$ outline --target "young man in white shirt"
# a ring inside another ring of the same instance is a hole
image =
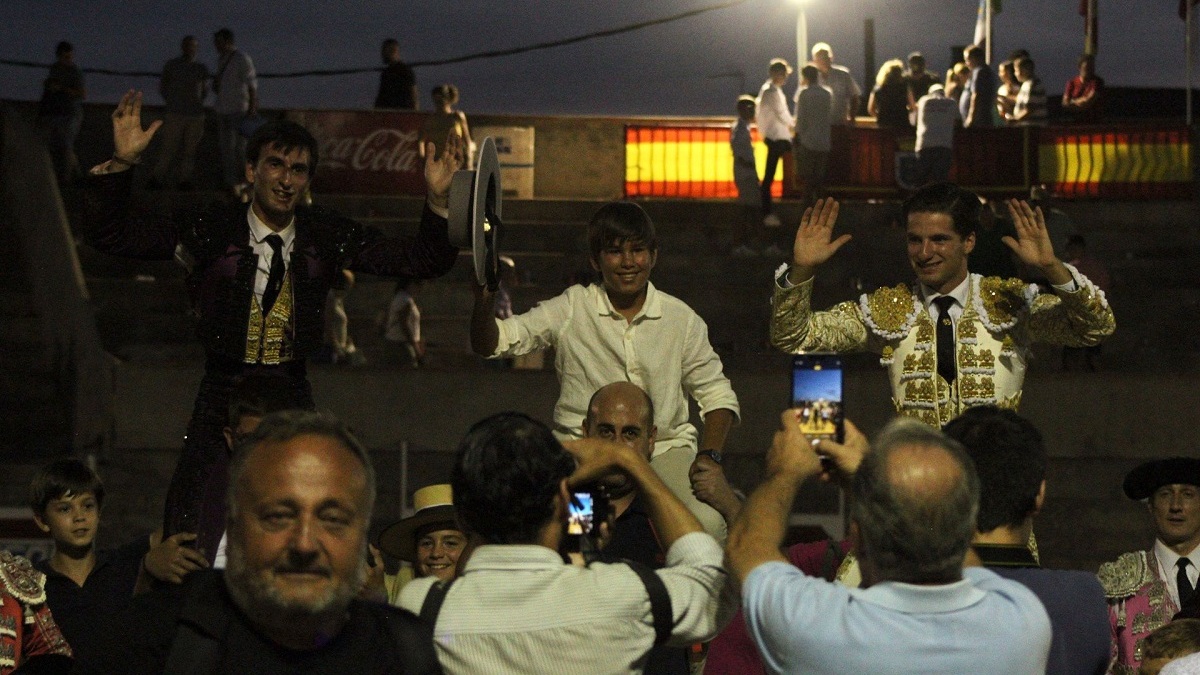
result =
[[[771,202],[771,191],[779,161],[791,148],[791,139],[794,132],[795,122],[789,110],[782,88],[791,73],[791,68],[785,59],[773,59],[768,67],[769,79],[762,85],[757,101],[756,124],[768,152],[761,186],[763,222],[770,227],[779,227],[781,223],[778,217],[773,212]]]
[[[726,524],[717,512],[693,496],[687,475],[698,450],[719,461],[727,433],[740,415],[737,398],[723,372],[722,362],[709,343],[706,324],[687,304],[655,288],[648,279],[658,257],[657,239],[653,223],[642,208],[631,202],[614,202],[601,207],[587,227],[592,267],[602,276],[599,284],[577,285],[523,313],[500,321],[494,314],[495,293],[477,285],[471,328],[472,349],[481,356],[496,358],[519,356],[553,346],[561,390],[554,412],[554,431],[560,439],[579,438],[591,395],[603,385],[625,380],[643,387],[655,403],[658,436],[651,464],[679,499],[699,518],[706,531],[723,541]],[[702,433],[689,423],[688,398],[696,400],[704,424]]]

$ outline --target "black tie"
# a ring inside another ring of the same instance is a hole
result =
[[[1178,559],[1177,564],[1178,570],[1176,579],[1180,605],[1182,606],[1191,596],[1194,590],[1187,574],[1187,568],[1190,563],[1189,559],[1185,557]]]
[[[955,345],[953,325],[949,311],[956,301],[952,296],[941,296],[934,299],[933,304],[939,309],[936,330],[937,354],[937,370],[939,375],[950,384],[956,379],[955,350]]]
[[[263,314],[269,314],[282,288],[285,275],[285,265],[282,252],[283,240],[278,234],[270,234],[265,239],[266,243],[270,246],[273,252],[267,284],[262,297],[261,307]]]

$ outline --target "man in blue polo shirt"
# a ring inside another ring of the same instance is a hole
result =
[[[980,567],[963,569],[963,558],[972,540],[979,500],[979,481],[960,444],[914,419],[898,419],[884,428],[868,454],[866,439],[847,421],[845,445],[823,440],[814,447],[799,429],[798,411],[785,411],[766,460],[766,477],[744,505],[728,536],[727,557],[731,573],[742,583],[744,619],[769,673],[972,673],[1004,675],[1045,673],[1052,628],[1044,608],[1029,588]],[[856,590],[807,575],[786,561],[780,552],[790,510],[800,484],[823,473],[819,452],[834,462],[825,477],[848,479],[852,504],[849,536],[861,565],[864,586]]]

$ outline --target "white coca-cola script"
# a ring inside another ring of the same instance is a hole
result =
[[[415,171],[417,166],[417,142],[418,134],[416,130],[406,131],[390,128],[378,128],[363,137],[359,136],[346,137],[328,136],[319,137],[320,164],[325,168],[361,171],[406,173]]]

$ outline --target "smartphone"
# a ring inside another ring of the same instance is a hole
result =
[[[567,529],[567,535],[585,535],[592,534],[598,525],[595,516],[595,494],[591,491],[577,491],[572,493],[572,498],[569,505],[569,515]]]
[[[810,353],[793,356],[791,407],[800,411],[801,430],[811,438],[831,439],[839,443],[844,442],[844,413],[842,360],[839,355],[827,353]]]

